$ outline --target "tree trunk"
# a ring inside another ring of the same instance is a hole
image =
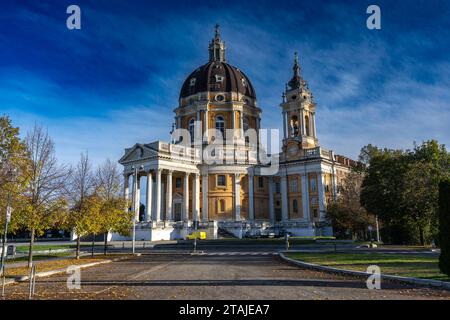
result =
[[[81,236],[79,235],[77,235],[77,239],[76,252],[76,259],[80,259],[80,244]]]
[[[419,230],[420,242],[421,246],[424,246],[425,244],[424,235],[424,231],[422,227],[420,226],[419,225]]]
[[[33,227],[31,231],[31,236],[29,246],[28,263],[28,268],[30,268],[32,267],[33,259],[33,249],[35,233],[35,229]]]
[[[95,234],[93,234],[92,244],[91,249],[91,257],[94,257],[94,253],[95,241]]]
[[[108,238],[107,240],[108,235],[108,232],[105,232],[104,235],[104,255],[107,255],[107,246]]]

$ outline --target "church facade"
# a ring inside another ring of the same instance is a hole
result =
[[[184,238],[194,230],[206,231],[209,238],[216,238],[219,231],[230,233],[239,238],[274,233],[288,232],[293,235],[303,236],[332,235],[332,231],[326,218],[326,204],[338,196],[339,186],[355,162],[320,146],[316,131],[316,105],[306,82],[302,77],[297,55],[295,57],[292,77],[283,93],[280,106],[283,126],[282,149],[269,155],[261,142],[261,117],[262,111],[258,105],[255,90],[249,78],[239,69],[227,63],[225,43],[221,39],[218,26],[209,47],[209,62],[196,69],[188,76],[182,85],[170,142],[157,141],[150,143],[138,143],[127,149],[119,162],[124,168],[124,193],[130,204],[130,210],[136,211],[136,240],[163,240]],[[113,235],[113,239],[121,239],[120,235]]]

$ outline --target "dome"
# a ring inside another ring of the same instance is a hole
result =
[[[206,64],[198,68],[187,77],[183,84],[180,94],[180,98],[184,98],[201,92],[211,91],[212,92],[237,92],[248,97],[255,99],[256,97],[253,86],[247,76],[239,69],[223,61],[211,61]]]
[[[220,37],[219,26],[216,24],[215,36],[211,41],[209,48],[209,61],[206,65],[201,66],[191,73],[184,82],[180,94],[180,99],[202,92],[219,92],[230,93],[232,92],[239,93],[253,99],[256,99],[255,91],[249,79],[242,71],[226,62],[225,55],[225,44]]]

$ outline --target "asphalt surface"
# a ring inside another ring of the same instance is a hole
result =
[[[37,279],[34,299],[205,299],[222,300],[269,299],[434,299],[450,299],[450,292],[447,291],[388,282],[384,281],[381,285],[381,290],[368,290],[364,279],[355,278],[304,269],[283,262],[271,251],[247,252],[243,251],[229,252],[210,252],[195,255],[185,254],[146,254],[115,262],[81,270],[81,290],[68,290],[66,274]],[[28,283],[6,286],[6,299],[28,299]]]

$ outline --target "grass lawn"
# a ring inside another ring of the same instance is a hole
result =
[[[59,250],[57,249],[72,249],[76,248],[76,245],[74,244],[53,245],[44,244],[37,244],[33,245],[33,250],[36,251]],[[20,245],[16,247],[16,251],[19,253],[28,253],[29,247],[28,245]],[[81,247],[90,246],[91,246],[91,244],[85,243],[81,243]]]
[[[93,257],[82,257],[78,260],[74,258],[63,259],[39,262],[36,266],[36,273],[47,271],[66,268],[72,265],[78,265],[95,262],[111,259],[119,257],[119,255],[97,255]],[[22,267],[10,268],[6,267],[6,278],[28,275],[30,270],[26,267]]]
[[[338,268],[361,271],[366,271],[369,265],[376,265],[380,267],[382,273],[410,277],[422,278],[446,281],[450,281],[450,277],[444,274],[440,273],[438,265],[438,257],[430,256],[392,254],[370,253],[289,253],[286,255],[290,258],[316,264]]]
[[[46,254],[33,254],[33,260],[45,260],[55,258],[66,257],[73,256],[75,252],[71,251],[68,251],[70,252],[58,252]],[[28,261],[28,256],[29,255],[15,258],[9,258],[7,259],[7,263],[13,263],[25,261]]]

